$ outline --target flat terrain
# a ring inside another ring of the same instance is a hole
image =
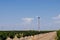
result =
[[[32,36],[27,36],[29,37],[25,36],[27,37],[23,37],[19,39],[18,39],[16,36],[13,40],[55,40],[56,36],[56,32],[48,32],[50,33],[40,34]],[[13,39],[8,38],[7,40],[11,40]]]
[[[38,40],[55,40],[57,36],[56,33],[57,32],[52,32],[44,34],[41,36],[41,34]]]

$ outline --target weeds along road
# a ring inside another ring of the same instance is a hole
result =
[[[16,37],[12,40],[56,40],[57,34],[56,32],[48,32],[50,33],[40,34],[32,36],[29,36],[23,37],[19,39]],[[6,39],[9,40],[11,39]]]

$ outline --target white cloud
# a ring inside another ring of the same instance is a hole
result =
[[[4,24],[0,25],[0,30],[17,30],[15,29],[20,30],[20,29],[23,30],[21,29],[25,30],[26,28],[26,30],[31,28],[32,30],[32,24],[34,23],[32,23],[34,19],[35,18],[30,18],[26,17],[28,18],[24,18],[20,19],[23,20],[19,22],[21,23],[11,24]]]
[[[35,16],[38,17],[40,16]]]
[[[32,26],[34,18],[33,18],[26,17],[21,19],[22,21],[21,26],[24,27],[22,28],[27,30],[28,29],[32,29],[33,24]]]
[[[53,17],[53,19],[60,19],[60,14],[57,16]]]
[[[53,23],[56,24],[60,24],[60,20],[54,20]]]
[[[54,17],[52,17],[53,19],[53,23],[56,24],[60,24],[60,14]]]
[[[22,21],[26,23],[30,23],[35,19],[33,18],[22,18]]]

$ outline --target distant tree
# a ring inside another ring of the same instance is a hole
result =
[[[11,32],[7,35],[13,40],[14,36],[15,38],[15,33],[13,32]]]
[[[2,32],[0,35],[0,40],[6,40],[7,37],[7,33],[6,32]]]

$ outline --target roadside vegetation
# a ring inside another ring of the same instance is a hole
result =
[[[28,36],[29,36],[33,35],[34,37],[34,35],[43,33],[54,32],[52,31],[35,31],[29,30],[31,31],[0,31],[0,40],[6,40],[7,37],[9,37],[13,40],[14,37],[17,36],[17,38]],[[60,39],[60,34],[59,37]],[[59,33],[60,33],[60,32],[59,31]]]
[[[57,33],[57,40],[60,40],[60,30],[58,30]]]

